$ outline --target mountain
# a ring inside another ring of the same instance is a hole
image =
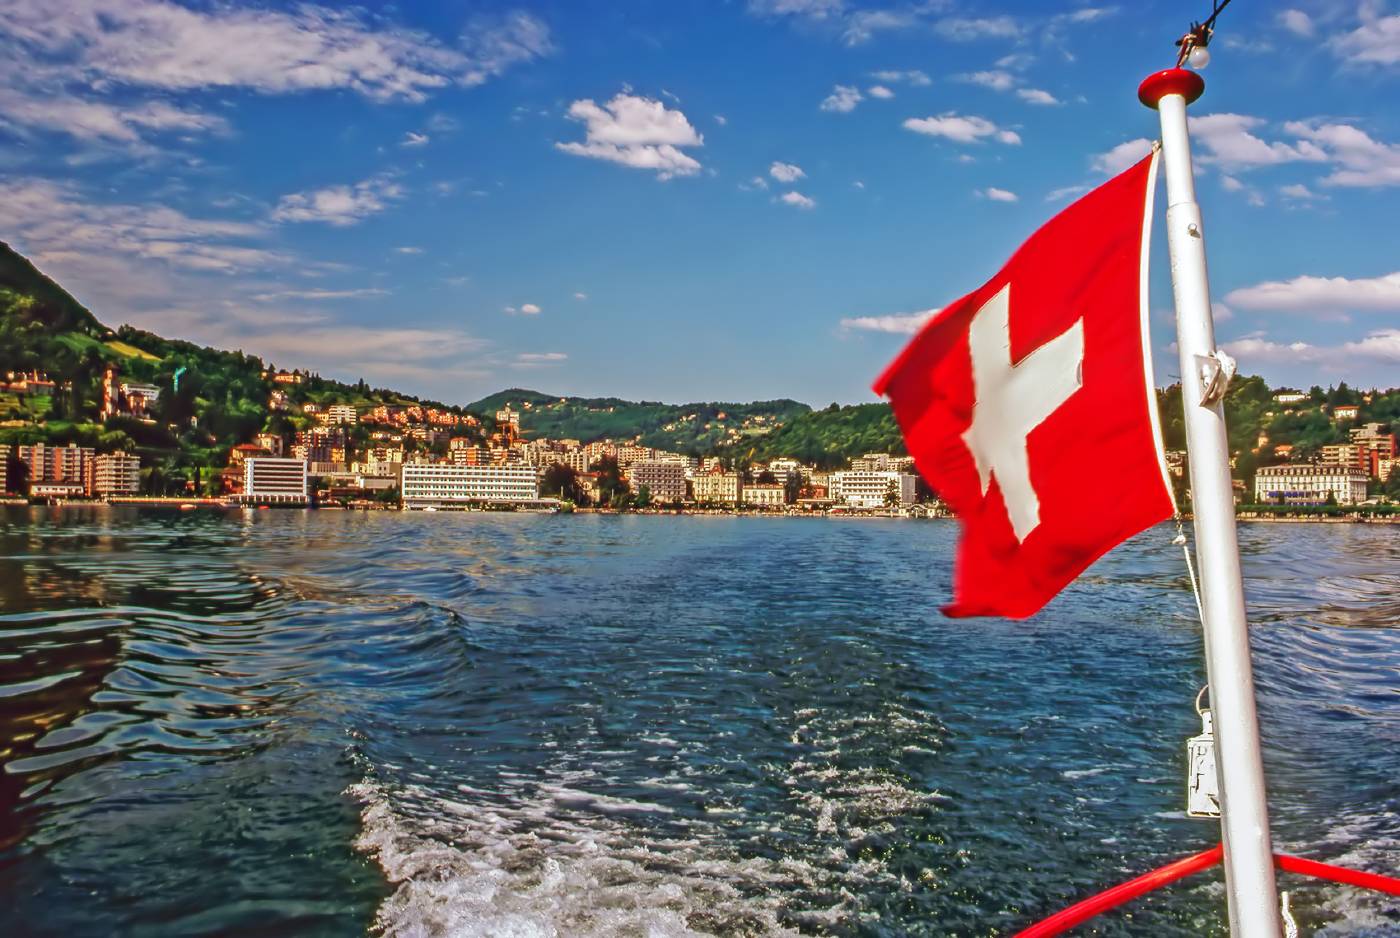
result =
[[[513,387],[467,405],[467,411],[492,420],[497,411],[507,405],[520,414],[521,433],[527,438],[574,439],[587,443],[597,440],[633,441],[645,446],[696,454],[707,454],[719,449],[749,446],[793,420],[811,413],[808,405],[788,399],[747,403],[707,402],[672,404],[644,401],[636,402],[615,398],[587,398],[550,395]]]

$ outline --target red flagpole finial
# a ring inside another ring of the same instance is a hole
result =
[[[1197,72],[1181,68],[1172,68],[1153,73],[1143,80],[1138,89],[1138,97],[1145,106],[1155,109],[1162,98],[1171,94],[1182,94],[1187,104],[1193,103],[1203,94],[1205,86],[1204,80]]]

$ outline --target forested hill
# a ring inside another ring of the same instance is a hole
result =
[[[276,385],[268,378],[268,364],[256,356],[173,340],[127,326],[113,330],[8,245],[0,241],[0,379],[7,373],[38,373],[53,380],[54,388],[19,393],[0,390],[0,444],[76,443],[103,451],[125,450],[141,456],[146,490],[158,491],[208,479],[226,464],[230,448],[265,430],[286,435],[309,425],[301,404],[352,403],[364,409],[379,403],[396,405],[418,403],[457,412],[461,410],[363,383],[347,384],[303,372],[297,385]],[[102,374],[110,365],[123,381],[150,383],[160,388],[159,404],[146,421],[122,415],[100,420]],[[271,392],[280,387],[288,398],[281,412],[270,408]]]
[[[603,439],[634,441],[646,446],[690,453],[709,453],[727,447],[750,445],[812,410],[808,405],[787,399],[746,403],[708,402],[677,404],[605,398],[554,396],[531,390],[515,388],[501,391],[466,406],[468,411],[490,419],[506,404],[520,413],[522,434],[529,439],[575,439],[585,443]]]

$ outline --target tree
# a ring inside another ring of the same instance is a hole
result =
[[[884,499],[885,506],[889,508],[896,508],[901,506],[901,494],[899,484],[896,480],[891,480],[888,484]]]
[[[541,484],[541,490],[544,495],[580,503],[582,500],[577,471],[570,466],[560,463],[551,464],[545,471]]]
[[[626,497],[630,494],[627,483],[623,480],[621,470],[616,458],[612,456],[604,456],[591,465],[591,470],[598,474],[598,487],[601,504],[613,507],[619,507]]]
[[[651,506],[652,498],[649,486],[641,484],[635,497],[634,502],[635,507],[640,508],[645,508]]]
[[[4,469],[5,473],[3,490],[7,492],[18,494],[27,494],[30,471],[30,466],[18,454],[17,450],[13,448],[9,452]]]

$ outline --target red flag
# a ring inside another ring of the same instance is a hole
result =
[[[947,306],[925,326],[875,384],[876,394],[887,394],[918,469],[962,520],[950,616],[999,615],[1018,618],[1033,615],[1096,559],[1127,538],[1173,515],[1174,506],[1163,459],[1151,370],[1147,318],[1147,262],[1156,153],[1075,202],[1037,231],[987,284]]]

